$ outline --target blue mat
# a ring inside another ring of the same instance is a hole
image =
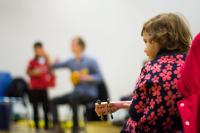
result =
[[[5,95],[5,94],[10,85],[12,81],[12,78],[10,73],[6,72],[0,72],[0,97],[6,96]]]

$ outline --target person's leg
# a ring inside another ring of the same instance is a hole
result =
[[[37,97],[38,97],[38,93],[37,90],[30,90],[30,100],[32,104],[33,110],[34,120],[35,124],[35,128],[38,129],[39,129],[38,120],[39,122],[38,111],[38,107],[39,101]]]
[[[78,124],[79,126],[78,119],[78,109],[77,109],[79,104],[81,103],[82,105],[82,103],[86,104],[86,103],[94,101],[94,98],[86,94],[81,94],[77,92],[72,92],[72,93],[64,95],[64,96],[57,98],[56,98],[51,101],[51,106],[53,118],[53,122],[56,127],[57,127],[58,123],[59,124],[58,120],[58,116],[57,105],[62,104],[69,104],[71,106],[73,113],[73,125],[72,132],[74,133],[78,133],[78,128],[79,130]]]
[[[68,104],[69,102],[69,100],[70,94],[66,94],[66,95],[52,99],[50,103],[51,105],[51,110],[53,118],[53,124],[58,124],[59,123],[58,118],[58,111],[57,106],[63,104]]]
[[[38,111],[38,102],[36,101],[34,101],[33,104],[34,117],[35,127],[37,129],[39,129],[39,125],[38,124],[39,120]]]
[[[51,102],[51,110],[53,118],[53,124],[54,128],[53,133],[64,133],[64,130],[61,129],[58,118],[58,111],[57,106],[61,104],[68,104],[70,100],[69,101],[70,97],[71,94],[66,94],[66,95],[56,98],[55,98],[52,100],[51,100],[50,104]]]
[[[89,95],[82,93],[84,94],[75,92],[71,94],[70,99],[70,103],[73,113],[73,125],[72,132],[74,133],[78,133],[79,131],[79,125],[78,110],[78,105],[81,104],[86,104],[88,103],[96,100],[96,98],[94,98]]]
[[[42,93],[41,97],[42,95],[42,104],[44,112],[45,126],[46,131],[49,127],[48,125],[49,123],[48,115],[49,111],[49,107],[47,106],[49,106],[49,102],[48,97],[47,90],[42,90],[41,94]]]
[[[72,103],[71,106],[73,114],[73,124],[72,133],[78,133],[79,128],[79,124],[78,111],[78,104],[76,103]]]

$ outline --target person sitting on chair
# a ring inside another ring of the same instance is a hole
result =
[[[65,62],[57,63],[53,64],[52,67],[53,69],[64,68],[69,68],[71,72],[71,79],[74,86],[74,90],[71,93],[55,98],[51,101],[52,107],[53,118],[54,128],[55,132],[62,132],[60,126],[59,127],[58,116],[57,105],[62,104],[68,104],[71,106],[73,113],[73,126],[72,131],[73,133],[77,133],[79,128],[78,125],[78,113],[77,106],[80,104],[88,104],[88,103],[96,101],[96,100],[98,96],[97,85],[101,80],[102,82],[102,76],[100,70],[96,61],[95,60],[84,55],[84,51],[86,46],[84,40],[80,37],[76,37],[72,39],[71,48],[72,52],[74,53],[75,57],[71,59],[69,59]]]

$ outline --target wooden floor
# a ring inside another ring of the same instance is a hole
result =
[[[120,132],[120,128],[114,127],[111,123],[103,122],[92,122],[87,124],[86,129],[87,133],[118,133]],[[31,128],[26,125],[18,124],[13,124],[12,128],[11,126],[11,131],[9,132],[4,131],[0,131],[0,133],[36,133],[36,131],[32,128]],[[41,130],[39,133],[48,133],[48,131]],[[68,129],[66,129],[65,133],[70,133],[70,130]],[[85,133],[85,131],[81,131],[80,133]]]

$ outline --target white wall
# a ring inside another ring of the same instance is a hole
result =
[[[54,60],[58,56],[62,61],[71,56],[70,47],[70,40],[75,35],[80,35],[84,37],[88,45],[87,53],[97,59],[100,65],[110,90],[112,99],[117,100],[122,95],[133,91],[134,85],[141,68],[141,64],[145,57],[143,50],[143,42],[140,33],[144,21],[159,13],[168,12],[179,12],[185,15],[191,26],[192,33],[195,34],[200,31],[200,16],[198,9],[200,4],[199,0],[116,0],[37,0],[0,0],[0,70],[4,70],[11,71],[14,76],[20,75],[25,76],[25,69],[28,61],[32,56],[32,45],[34,41],[38,40],[42,41]],[[59,95],[71,90],[71,86],[69,80],[69,72],[65,70],[57,71],[58,80],[57,89],[51,91],[51,96]]]

